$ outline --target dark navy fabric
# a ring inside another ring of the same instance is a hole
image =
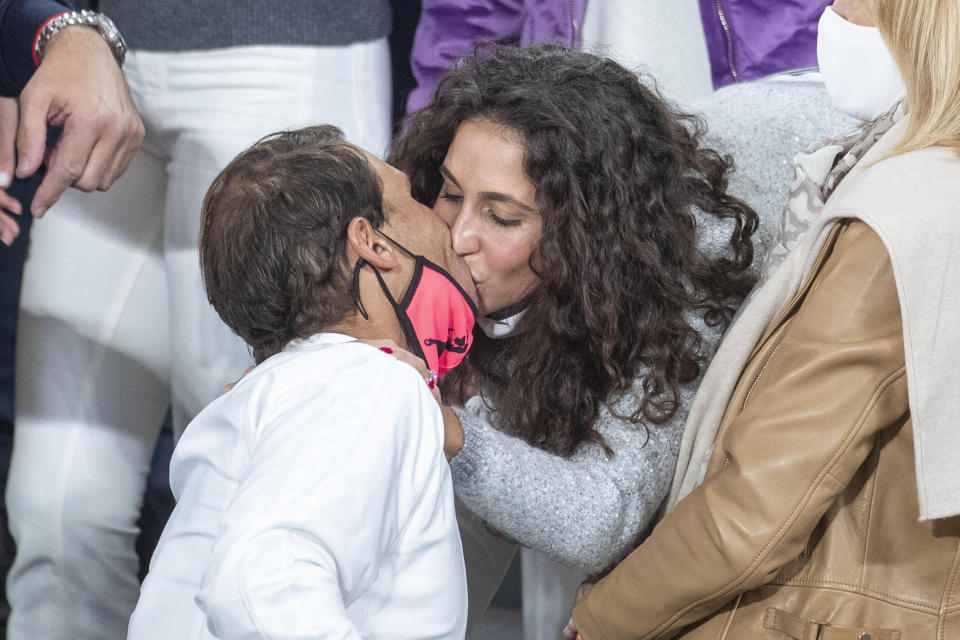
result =
[[[54,0],[0,0],[0,96],[17,97],[29,80],[35,68],[32,49],[35,37],[41,26],[51,17],[71,9],[68,1],[58,2]]]
[[[14,350],[16,339],[17,311],[19,306],[20,286],[25,258],[29,241],[29,233],[33,220],[29,212],[15,217],[20,225],[20,234],[10,247],[0,245],[0,422],[6,430],[13,421]],[[33,176],[24,180],[16,179],[7,191],[21,202],[24,212],[28,212],[35,192],[44,174],[43,167]]]

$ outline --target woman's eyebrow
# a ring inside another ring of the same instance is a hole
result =
[[[446,165],[441,165],[439,170],[441,174],[456,186],[460,189],[460,184],[452,174],[445,166]]]
[[[537,209],[523,203],[509,195],[498,192],[485,191],[479,195],[485,199],[501,202],[515,206],[525,211],[533,213],[537,213]],[[441,166],[439,170],[441,174],[458,188],[463,188],[452,174],[445,166]]]
[[[525,211],[532,213],[537,213],[536,209],[525,204],[508,195],[497,192],[482,192],[481,195],[484,199],[501,202],[515,206]]]

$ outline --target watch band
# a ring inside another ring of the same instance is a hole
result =
[[[87,10],[66,12],[49,20],[43,27],[38,35],[34,48],[35,57],[38,62],[42,60],[47,46],[52,38],[63,28],[76,25],[93,27],[98,31],[110,48],[118,64],[122,67],[126,52],[126,43],[111,19],[100,13]]]

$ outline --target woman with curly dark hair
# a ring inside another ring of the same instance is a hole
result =
[[[455,250],[465,259],[479,290],[481,319],[466,364],[444,380],[444,400],[453,405],[462,427],[449,450],[459,500],[491,530],[585,573],[599,572],[624,556],[653,522],[669,487],[685,416],[700,376],[726,326],[753,283],[751,237],[759,221],[750,207],[725,192],[731,161],[700,145],[704,127],[697,118],[674,111],[659,95],[614,61],[553,45],[520,48],[494,47],[466,60],[444,78],[432,102],[408,119],[406,133],[395,143],[388,161],[408,174],[414,197],[431,206],[450,226]],[[497,542],[470,526],[471,514],[462,514],[473,613],[484,609],[517,545]]]

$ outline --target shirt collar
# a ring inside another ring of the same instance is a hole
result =
[[[299,338],[292,340],[286,344],[282,351],[290,351],[317,346],[337,344],[355,341],[356,338],[345,334],[333,332],[322,332],[310,336],[306,338]]]

